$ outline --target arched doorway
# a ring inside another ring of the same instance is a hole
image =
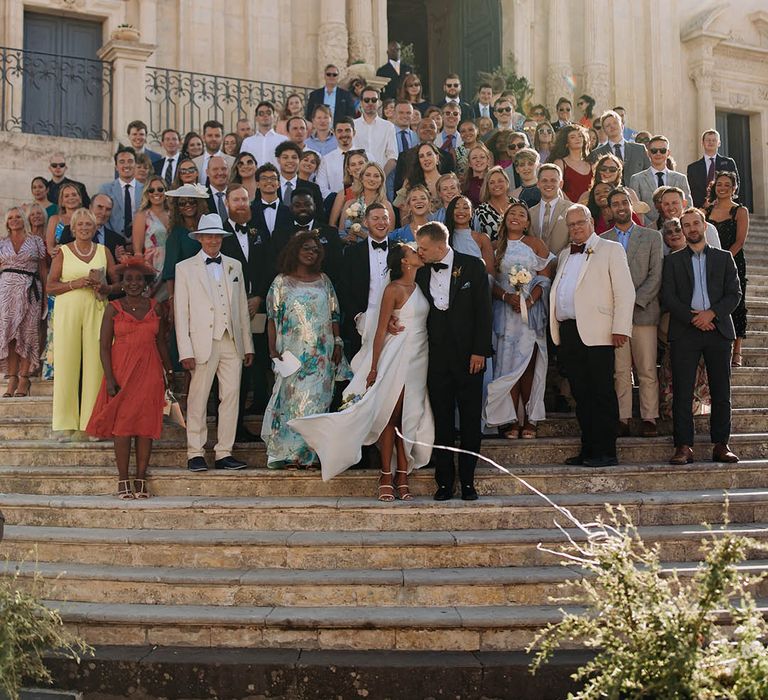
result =
[[[501,5],[499,0],[387,0],[388,37],[414,46],[416,69],[422,79],[429,97],[436,98],[440,93],[443,78],[447,73],[456,72],[462,77],[464,99],[470,100],[477,88],[477,71],[489,71],[501,64]]]

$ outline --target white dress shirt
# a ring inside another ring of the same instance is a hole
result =
[[[262,199],[260,204],[264,205],[263,212],[264,217],[267,228],[270,234],[271,235],[274,230],[277,212],[277,208],[280,204],[280,200],[276,199],[274,203],[276,208],[266,208],[273,203],[267,202]]]
[[[449,247],[448,252],[440,262],[446,264],[447,268],[440,270],[431,269],[430,284],[429,288],[435,307],[443,312],[449,308],[450,288],[450,282],[452,271],[454,255],[453,249]]]
[[[160,174],[163,179],[166,179],[166,172],[169,167],[171,168],[171,174],[172,178],[176,173],[176,170],[178,166],[178,162],[180,157],[180,153],[178,153],[173,156],[164,156],[164,164]]]
[[[394,69],[399,76],[400,74],[400,60],[396,60],[390,59],[388,61]]]
[[[249,257],[249,252],[248,235],[238,230],[238,224],[229,218],[229,223],[234,232],[244,256],[245,260],[248,261]]]
[[[483,117],[491,118],[491,109],[492,109],[490,104],[486,105],[482,103],[478,103],[481,118]]]
[[[445,129],[436,136],[436,137],[433,143],[438,149],[442,149],[445,141],[446,135]],[[463,140],[457,129],[457,131],[453,134],[453,148],[455,149],[463,144]]]
[[[222,190],[218,190],[217,188],[210,184],[207,185],[212,195],[213,201],[216,207],[215,213],[219,213],[218,209],[219,199],[218,194],[220,193],[225,196],[221,199],[225,209],[228,212],[226,197],[226,188]]]
[[[208,264],[204,263],[209,257],[202,248],[198,254],[202,259],[209,277],[216,282],[220,282],[222,278],[222,268],[223,262],[218,264],[214,263]],[[221,256],[220,252],[217,256]]]
[[[287,206],[290,206],[290,198],[286,198],[286,184],[290,182],[292,188],[291,193],[295,191],[297,186],[297,181],[298,179],[296,174],[291,180],[285,179],[281,173],[280,178],[280,189],[282,202]]]
[[[220,150],[213,154],[211,154],[206,150],[203,155],[202,167],[199,174],[200,178],[200,182],[205,185],[208,181],[207,169],[210,158],[224,155],[223,151]]]
[[[278,145],[288,139],[286,135],[279,134],[271,128],[265,135],[259,131],[243,140],[240,152],[247,152],[255,157],[258,167],[267,163],[271,163],[277,167],[277,160],[275,156],[275,150]]]
[[[658,186],[658,178],[657,173],[663,173],[663,185],[668,185],[668,169],[666,168],[659,170],[655,169],[652,165],[650,168],[654,182],[654,184]]]
[[[616,155],[615,148],[616,145],[620,145],[621,149],[621,158],[623,162],[625,155],[625,141],[623,138],[619,141],[614,143],[615,142],[607,141],[611,154]]]
[[[386,283],[387,271],[387,258],[388,250],[375,249],[373,246],[374,239],[368,237],[368,252],[370,271],[370,275],[368,301],[368,307],[369,311],[373,307],[378,308],[383,292],[383,288]],[[388,242],[386,237],[383,242]]]
[[[362,116],[354,120],[356,131],[356,140],[360,147],[367,151],[372,161],[378,163],[383,169],[389,160],[397,160],[398,152],[396,141],[396,133],[394,124],[377,116],[370,125]]]
[[[320,188],[323,199],[332,193],[337,193],[343,189],[343,167],[345,150],[344,152],[337,148],[322,157],[320,166],[317,172],[316,183]],[[359,146],[355,143],[350,149],[355,149]],[[370,154],[366,153],[367,160],[371,160]]]
[[[594,232],[586,242],[584,254],[569,254],[564,263],[563,273],[558,284],[556,303],[557,308],[556,317],[558,321],[576,320],[575,295],[580,272],[587,259],[586,250],[595,244],[597,238]]]

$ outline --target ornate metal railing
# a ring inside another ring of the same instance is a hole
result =
[[[112,64],[108,62],[4,47],[0,47],[0,131],[10,131],[96,140],[110,140],[112,117]]]
[[[227,131],[234,131],[238,119],[247,117],[253,120],[256,105],[263,100],[269,100],[282,105],[290,94],[299,93],[305,101],[312,88],[206,74],[156,67],[147,67],[145,92],[149,110],[148,136],[152,140],[159,140],[162,130],[173,127],[183,134],[191,130],[199,130],[205,121],[216,120],[222,123]]]

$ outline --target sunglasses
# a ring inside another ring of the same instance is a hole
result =
[[[512,111],[512,108],[508,106],[509,107],[496,107],[495,110],[496,112],[509,113]]]
[[[597,124],[593,124],[593,128],[595,131],[599,131],[602,130],[602,129],[601,125]]]
[[[148,188],[147,191],[150,194],[160,193],[164,193],[166,191],[165,188]]]
[[[525,144],[521,143],[516,143],[512,144],[508,144],[507,150],[516,150],[525,148]]]
[[[678,226],[664,226],[664,233],[666,234],[676,232],[680,232],[682,227]]]
[[[420,87],[422,83],[418,82],[412,82],[406,87]]]
[[[179,207],[196,206],[197,200],[193,199],[179,199]]]
[[[66,163],[62,162],[58,162],[60,163],[50,163],[50,167],[55,168],[62,168],[66,167]]]
[[[555,132],[552,129],[548,128],[541,128],[543,129],[539,129],[539,133],[547,134],[551,134]]]
[[[181,174],[192,174],[198,172],[197,168],[195,167],[189,167],[185,168],[179,168],[178,172]]]
[[[362,102],[369,104],[373,104],[378,102],[378,98],[374,97],[371,97],[367,98],[362,98]]]
[[[456,82],[457,83],[445,83],[446,87],[455,88],[456,88],[460,87],[460,83]]]
[[[650,148],[649,150],[651,154],[665,154],[669,151],[667,148]]]
[[[618,172],[618,167],[616,166],[602,166],[599,170],[601,171],[599,172],[604,172],[613,173]]]
[[[324,74],[328,77],[338,77],[339,73],[337,72],[327,72]]]
[[[461,113],[458,111],[454,111],[448,110],[443,112],[444,117],[445,116],[460,116]]]

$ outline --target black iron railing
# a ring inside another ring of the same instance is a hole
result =
[[[112,106],[112,66],[110,62],[4,47],[0,47],[0,130],[98,140],[111,140]]]
[[[312,88],[298,86],[277,84],[262,81],[220,76],[156,67],[147,67],[145,92],[149,110],[149,139],[158,141],[162,132],[165,128],[175,128],[183,134],[191,130],[199,130],[205,121],[216,120],[222,123],[226,131],[234,131],[238,119],[246,117],[253,120],[256,105],[263,100],[269,100],[282,105],[290,94],[299,93],[305,101]]]

